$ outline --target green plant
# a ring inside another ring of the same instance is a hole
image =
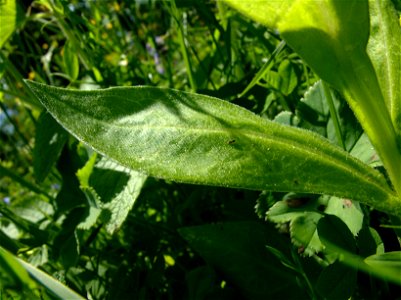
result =
[[[283,279],[290,286],[307,286],[305,298],[345,299],[363,292],[356,290],[359,270],[400,286],[400,251],[385,252],[379,236],[368,224],[369,208],[391,215],[394,228],[398,226],[401,213],[401,51],[396,51],[401,43],[401,32],[395,9],[390,1],[299,1],[273,2],[225,0],[225,2],[254,20],[279,31],[284,41],[272,43],[271,57],[250,82],[249,86],[243,86],[241,96],[248,95],[258,84],[273,91],[266,99],[264,112],[274,100],[287,111],[277,115],[275,121],[268,120],[230,102],[206,95],[186,92],[164,87],[138,86],[90,90],[66,89],[26,80],[27,92],[34,95],[61,127],[45,112],[40,116],[35,148],[38,157],[47,150],[50,160],[36,159],[35,169],[37,181],[45,180],[58,158],[74,161],[71,170],[59,168],[65,184],[57,199],[59,214],[64,214],[75,226],[60,232],[58,228],[49,228],[58,234],[56,240],[68,239],[58,251],[64,268],[72,268],[78,263],[80,243],[90,244],[92,234],[97,235],[96,226],[111,235],[122,225],[144,186],[147,175],[175,182],[263,191],[257,202],[256,213],[288,232],[295,248],[288,250],[273,229],[252,223],[223,223],[220,228],[212,225],[182,226],[177,229],[181,236],[213,266],[220,270],[250,299],[282,295],[296,297],[278,282]],[[68,14],[60,2],[43,1],[49,8],[69,42],[64,47],[63,65],[69,81],[73,84],[79,77],[79,61],[99,83],[104,79],[75,34],[64,19]],[[165,2],[166,9],[177,24],[177,48],[182,54],[191,89],[196,91],[206,81],[194,70],[176,2]],[[289,100],[299,83],[291,58],[280,56],[288,44],[323,81],[310,81],[306,65],[302,64],[307,86],[303,99],[296,107]],[[272,272],[278,274],[277,292],[259,290],[240,275],[244,269],[255,276]],[[260,253],[246,247],[247,232],[255,234],[248,239],[261,249],[266,236],[274,236],[274,241],[269,241],[266,252]],[[192,285],[198,277],[205,279],[214,272],[209,269],[200,269],[186,276]],[[342,97],[347,101],[365,133],[361,135],[358,127],[352,128],[353,116],[347,112]],[[221,25],[227,28],[227,7],[218,3]],[[67,186],[76,194],[77,204],[67,203]],[[4,208],[2,212],[26,228],[30,227]],[[321,136],[322,124],[331,130],[331,139]],[[82,143],[78,146],[69,140],[64,129]],[[256,272],[257,264],[264,260],[271,261]],[[232,245],[233,252],[225,255],[225,245]],[[280,198],[272,192],[292,192]],[[13,176],[10,169],[0,165],[4,173]],[[298,112],[301,119],[294,123],[294,112]],[[244,253],[244,259],[236,261],[237,253]],[[197,300],[196,288],[192,286],[193,298]],[[28,183],[18,180],[32,190]],[[277,62],[277,71],[271,68]],[[84,231],[91,231],[87,238]],[[297,281],[289,274],[296,274]],[[71,212],[79,212],[75,218]]]

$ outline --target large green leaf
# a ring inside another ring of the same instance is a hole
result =
[[[381,174],[315,134],[299,129],[277,124],[261,118],[240,107],[215,98],[168,89],[148,87],[129,87],[90,91],[67,90],[27,81],[28,85],[56,120],[79,139],[85,142],[99,152],[130,168],[142,171],[153,176],[182,182],[263,190],[292,191],[329,194],[359,200],[388,212],[396,213],[401,211],[400,205]]]

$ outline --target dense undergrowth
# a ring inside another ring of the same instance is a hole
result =
[[[333,145],[359,159],[372,173],[372,182],[385,182],[385,195],[394,193],[385,167],[341,93],[321,80],[275,29],[267,28],[244,16],[222,1],[71,1],[47,0],[24,2],[0,1],[0,137],[0,299],[45,299],[62,298],[68,287],[84,298],[93,299],[357,299],[396,299],[400,296],[400,213],[389,214],[385,207],[374,202],[361,192],[359,202],[348,199],[347,185],[354,186],[347,176],[342,190],[323,196],[303,192],[308,189],[300,186],[307,176],[300,173],[298,180],[287,174],[270,175],[292,178],[293,189],[239,189],[230,184],[213,179],[209,186],[177,183],[174,176],[154,177],[128,168],[94,151],[97,139],[89,146],[76,138],[80,128],[92,135],[90,119],[80,123],[80,117],[63,119],[39,96],[34,84],[23,79],[76,90],[96,90],[116,86],[124,87],[144,85],[198,93],[193,99],[199,106],[211,96],[245,108],[261,117],[261,124],[267,120],[315,132],[313,141],[324,137]],[[240,137],[225,136],[220,150],[245,151]],[[50,279],[18,264],[17,257],[46,272],[64,285],[52,287]],[[203,154],[211,151],[205,147],[203,152],[195,152],[190,166],[195,174],[202,173]],[[88,112],[96,122],[102,114],[98,106],[90,104]],[[111,96],[109,111],[128,109]],[[178,108],[162,110],[156,123],[168,118],[169,111],[179,115]],[[398,14],[399,3],[387,1],[392,13]],[[52,99],[53,91],[42,86],[44,98]],[[334,176],[313,171],[310,179]],[[119,141],[111,139],[111,147],[120,148]],[[70,92],[57,90],[58,98]],[[388,269],[381,264],[382,259],[392,266]],[[288,162],[295,161],[289,149]],[[330,185],[324,181],[314,189]]]

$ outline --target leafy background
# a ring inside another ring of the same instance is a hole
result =
[[[400,250],[400,243],[395,230],[381,226],[390,223],[389,217],[350,200],[324,196],[263,192],[181,184],[153,178],[125,168],[95,153],[70,135],[45,112],[21,79],[26,78],[47,84],[85,90],[105,87],[144,85],[173,88],[217,97],[244,107],[267,119],[317,132],[379,170],[381,164],[350,109],[340,95],[331,90],[331,102],[317,77],[281,39],[278,33],[249,20],[220,2],[184,1],[50,1],[16,2],[8,0],[0,2],[0,77],[0,136],[0,246],[49,274],[87,299],[231,299],[237,297],[252,299],[347,299],[352,295],[357,299],[381,299],[401,296],[396,274],[379,273],[372,277],[354,269],[353,254],[364,258],[377,253]],[[6,299],[57,298],[57,292],[8,270],[3,262],[0,266],[0,294]],[[339,263],[329,247],[333,244],[350,254],[346,265]],[[336,135],[336,126],[341,126],[342,136]],[[333,120],[332,109],[339,121]]]

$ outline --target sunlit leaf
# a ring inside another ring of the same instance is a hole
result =
[[[18,22],[20,22],[22,16],[19,10],[18,0],[13,0],[0,1],[0,50],[6,41],[12,34],[15,30],[17,26]]]
[[[106,222],[106,230],[110,233],[114,233],[126,219],[140,193],[142,187],[147,177],[147,176],[142,173],[137,172],[121,166],[114,162],[104,158],[96,164],[94,173],[92,174],[91,183],[97,191],[101,198],[102,204],[102,213],[103,221]]]
[[[366,51],[369,35],[369,18],[368,1],[353,0],[349,1],[324,0],[320,1],[288,1],[287,10],[280,18],[278,12],[272,15],[272,19],[281,18],[276,22],[260,21],[268,26],[274,25],[286,41],[322,79],[328,82],[342,93],[351,107],[381,158],[395,189],[401,194],[401,152],[399,148],[399,136],[396,132],[391,121],[390,113],[386,106],[374,68]],[[258,11],[251,5],[242,5],[238,4],[237,8],[255,20],[259,22]],[[270,11],[276,5],[274,1],[256,1],[259,11]]]
[[[401,28],[397,13],[394,8],[392,1],[373,0],[369,0],[370,22],[370,37],[367,49],[369,55],[375,68],[380,85],[394,124],[399,131],[401,131],[401,71]]]
[[[99,152],[134,170],[140,170],[152,176],[183,182],[265,190],[292,191],[329,194],[359,200],[368,204],[376,203],[375,208],[393,212],[399,209],[392,192],[381,174],[347,154],[315,134],[294,128],[283,126],[263,119],[244,109],[219,99],[167,89],[146,87],[113,88],[104,90],[88,91],[67,90],[48,86],[28,81],[27,83],[43,104],[59,122],[79,139],[85,142]]]

